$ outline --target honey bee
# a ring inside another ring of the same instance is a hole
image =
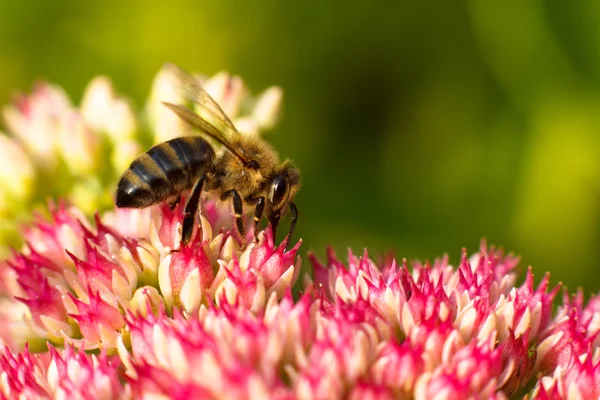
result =
[[[274,237],[281,217],[289,210],[292,216],[287,241],[289,247],[298,217],[298,210],[293,200],[300,187],[300,171],[288,160],[281,162],[272,146],[256,135],[241,134],[216,102],[203,88],[197,79],[178,67],[168,64],[169,71],[174,73],[181,85],[182,97],[195,105],[195,112],[183,104],[162,103],[174,112],[193,129],[211,138],[221,145],[217,150],[204,138],[198,135],[179,137],[156,145],[133,161],[119,181],[116,196],[116,207],[133,208],[144,208],[165,201],[175,205],[183,192],[192,189],[185,205],[181,233],[181,245],[186,245],[190,241],[193,231],[195,216],[199,209],[204,191],[216,193],[221,201],[232,201],[235,217],[236,228],[242,239],[245,239],[243,215],[253,210],[255,241],[263,215],[267,215]]]

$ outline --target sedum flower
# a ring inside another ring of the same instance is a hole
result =
[[[127,399],[131,397],[128,387],[121,384],[118,372],[118,364],[103,354],[99,356],[89,355],[69,347],[63,350],[51,348],[49,354],[39,355],[29,353],[26,348],[22,353],[13,353],[5,348],[0,356],[0,392],[3,398],[40,399],[52,398],[57,399],[69,398],[84,399]]]
[[[17,284],[5,287],[22,306],[22,323],[10,333],[31,344],[18,361],[25,364],[35,357],[30,351],[46,352],[41,343],[50,342],[50,348],[102,349],[123,372],[119,389],[135,398],[279,398],[284,399],[393,398],[442,399],[465,398],[595,398],[600,393],[598,355],[599,310],[597,296],[585,303],[581,293],[563,297],[563,305],[553,311],[552,305],[560,286],[551,289],[547,274],[535,286],[533,273],[529,268],[520,284],[517,271],[518,258],[482,243],[480,250],[469,257],[465,250],[456,268],[445,257],[430,263],[385,261],[378,265],[365,252],[359,257],[350,252],[345,264],[329,249],[325,264],[310,254],[312,273],[300,279],[299,243],[286,253],[285,242],[276,244],[268,227],[259,233],[260,242],[242,245],[232,232],[232,215],[207,198],[188,246],[180,248],[179,235],[182,219],[182,204],[172,209],[162,204],[145,210],[119,209],[96,215],[93,223],[75,208],[60,204],[51,207],[50,220],[40,218],[23,233],[26,244],[22,252],[15,252],[8,263]]]
[[[15,271],[22,294],[15,298],[26,305],[29,312],[24,321],[35,338],[45,340],[57,345],[68,343],[87,349],[101,348],[114,351],[120,337],[127,332],[126,317],[128,313],[148,314],[161,308],[190,315],[198,313],[203,305],[244,304],[256,312],[263,311],[271,295],[281,298],[297,279],[301,260],[296,255],[300,242],[290,251],[284,251],[285,242],[275,246],[270,229],[260,233],[260,241],[242,248],[228,230],[213,236],[211,224],[202,217],[202,229],[197,231],[188,246],[182,248],[178,242],[183,216],[183,205],[172,210],[163,205],[144,210],[118,210],[101,218],[97,215],[93,225],[76,209],[58,205],[51,210],[51,221],[40,220],[25,231],[26,246],[23,252],[15,253],[7,264]]]
[[[359,257],[349,250],[345,263],[329,248],[325,262],[309,253],[310,271],[301,272],[300,241],[286,252],[287,239],[277,244],[269,226],[259,232],[256,244],[251,229],[243,239],[235,232],[232,213],[209,196],[204,200],[188,245],[180,246],[184,201],[172,208],[163,203],[143,210],[101,208],[111,200],[106,189],[146,144],[186,133],[179,119],[159,104],[163,101],[175,101],[182,84],[168,66],[158,73],[142,120],[127,100],[116,94],[108,78],[98,77],[89,84],[80,107],[74,106],[60,88],[44,84],[3,111],[10,136],[0,136],[6,157],[21,169],[0,199],[4,233],[11,230],[16,220],[29,213],[42,194],[68,194],[67,200],[49,204],[25,226],[8,258],[0,263],[0,343],[0,398],[65,398],[364,399],[588,399],[600,397],[600,295],[585,300],[582,292],[557,298],[560,284],[552,288],[547,273],[536,284],[531,267],[520,278],[517,257],[483,243],[470,257],[464,249],[456,266],[445,256],[429,264],[385,257],[378,264],[365,251]],[[253,100],[240,78],[221,73],[211,78],[198,77],[245,135],[272,128],[279,110],[281,91],[272,87]],[[0,177],[14,177],[6,163],[0,162]]]
[[[173,318],[167,318],[164,313],[142,317],[133,317],[128,322],[131,333],[131,353],[120,346],[120,354],[127,371],[128,380],[136,397],[159,397],[180,398],[189,397],[241,399],[268,398],[291,398],[292,392],[285,383],[283,367],[291,368],[296,357],[293,352],[286,352],[286,346],[296,346],[301,352],[303,340],[315,334],[309,330],[314,313],[309,310],[310,302],[302,301],[295,305],[288,293],[279,304],[274,294],[263,314],[257,316],[241,305],[228,305],[220,308],[204,307],[197,317],[185,319],[179,313]]]
[[[195,76],[198,81],[232,121],[235,126],[242,134],[256,134],[270,130],[275,126],[280,109],[282,98],[282,90],[277,87],[270,87],[256,97],[251,97],[242,79],[225,72],[221,72],[209,78],[202,75]],[[188,100],[192,100],[186,90],[186,83],[182,82],[177,72],[167,64],[157,75],[154,80],[149,98],[146,104],[146,112],[148,116],[150,128],[153,133],[153,143],[160,143],[179,136],[189,135],[189,127],[169,109],[163,106],[162,102],[180,102],[182,97]]]
[[[366,302],[383,317],[395,337],[401,338],[401,345],[384,344],[385,356],[373,363],[376,383],[392,382],[391,391],[425,399],[437,395],[443,398],[493,397],[500,392],[509,396],[523,389],[534,374],[535,354],[529,347],[539,339],[539,334],[549,326],[553,299],[559,287],[548,293],[548,276],[544,278],[537,289],[533,289],[533,276],[529,270],[522,286],[514,287],[516,275],[513,271],[518,261],[514,256],[505,256],[497,250],[482,245],[482,250],[469,259],[465,251],[457,270],[448,264],[447,257],[431,265],[414,264],[411,272],[405,262],[399,267],[393,262],[381,271],[365,254],[359,258],[350,253],[347,267],[340,262],[332,251],[328,252],[328,265],[323,265],[312,255],[311,260],[315,271],[313,286],[321,287],[330,302],[356,305]],[[391,371],[402,366],[402,376],[395,376]]]
[[[69,118],[73,109],[70,100],[64,91],[57,86],[41,83],[34,88],[33,92],[29,97],[21,96],[11,105],[4,107],[3,115],[8,129],[29,151],[37,163],[47,168],[53,169],[57,167],[57,159],[56,154],[59,144],[58,138],[61,130],[65,124],[65,120]]]
[[[564,398],[571,399],[592,399],[600,398],[600,359],[597,347],[594,353],[590,350],[579,356],[575,355],[568,360],[566,364],[557,366],[552,375],[543,377],[538,383],[534,391],[533,398],[538,399]]]
[[[135,138],[135,135],[138,129],[138,123],[131,105],[123,98],[117,95],[109,78],[102,76],[97,76],[89,84],[84,93],[81,105],[81,115],[89,127],[97,132],[102,132],[108,135],[115,144],[122,140]]]

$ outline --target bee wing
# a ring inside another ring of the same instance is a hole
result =
[[[205,119],[201,117],[188,108],[182,105],[165,102],[162,103],[172,110],[183,120],[192,127],[212,137],[224,146],[236,156],[242,163],[247,164],[251,161],[246,157],[233,147],[231,143],[218,129]]]
[[[245,163],[249,162],[246,157],[233,148],[229,139],[233,136],[240,134],[235,127],[232,122],[215,100],[209,95],[196,78],[186,71],[173,64],[166,64],[168,71],[178,80],[177,94],[183,99],[192,102],[195,106],[195,112],[182,105],[177,105],[170,103],[163,103],[179,115],[186,123],[210,136],[222,144],[241,160]]]

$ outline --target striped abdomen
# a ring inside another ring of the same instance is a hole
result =
[[[159,202],[176,197],[183,191],[192,187],[198,177],[208,168],[212,167],[215,156],[215,152],[208,142],[199,136],[189,136],[173,139],[155,146],[132,162],[129,168],[122,176],[118,185],[116,197],[116,207],[144,208]]]

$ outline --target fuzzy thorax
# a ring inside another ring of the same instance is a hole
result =
[[[250,160],[254,160],[258,164],[258,168],[254,169],[250,168],[229,151],[223,151],[218,158],[216,162],[216,184],[222,192],[235,188],[244,199],[260,196],[265,189],[271,177],[279,171],[279,157],[275,150],[266,142],[257,137],[250,135],[239,135],[232,144],[239,152]]]

